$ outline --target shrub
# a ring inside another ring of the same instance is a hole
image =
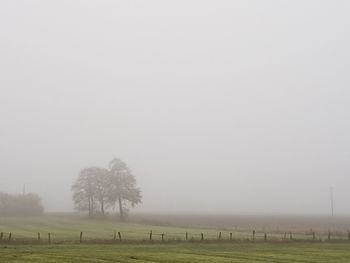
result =
[[[44,210],[40,197],[36,194],[30,193],[22,195],[13,195],[5,193],[0,193],[0,216],[21,216],[26,215],[30,216],[35,215],[39,215],[43,214]]]

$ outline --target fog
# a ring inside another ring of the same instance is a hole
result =
[[[27,192],[37,192],[42,198],[47,211],[72,211],[71,186],[81,169],[92,165],[105,166],[114,156],[123,159],[133,171],[143,195],[143,202],[134,212],[297,214],[330,214],[330,186],[334,189],[335,214],[350,214],[350,161],[350,88],[350,1],[202,1],[43,1],[4,1],[0,2],[0,192],[21,193],[25,183]]]

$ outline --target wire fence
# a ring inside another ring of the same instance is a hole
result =
[[[244,241],[251,242],[288,242],[297,241],[320,242],[350,242],[350,232],[344,233],[338,232],[318,233],[311,231],[305,233],[281,232],[269,232],[260,231],[240,232],[220,231],[196,232],[192,231],[184,232],[159,232],[151,230],[146,232],[144,231],[116,231],[109,234],[99,234],[95,232],[87,231],[82,231],[75,233],[46,232],[28,233],[25,235],[14,232],[0,232],[0,244],[51,244],[74,243],[94,243],[98,244],[109,243],[151,243],[192,242],[240,242]]]

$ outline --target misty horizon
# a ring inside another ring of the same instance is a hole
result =
[[[24,184],[27,191],[40,194],[47,212],[73,211],[71,187],[82,169],[91,166],[107,167],[110,160],[121,157],[130,167],[142,192],[142,203],[130,211],[138,213],[301,214],[330,214],[330,186],[334,189],[334,215],[349,215],[350,186],[350,103],[350,65],[349,2],[345,1],[222,1],[142,1],[101,2],[91,1],[37,1],[6,1],[0,4],[0,118],[1,122],[0,137],[0,192],[22,193]]]

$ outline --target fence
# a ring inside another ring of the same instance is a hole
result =
[[[239,241],[256,242],[289,242],[293,241],[324,242],[335,242],[346,241],[350,242],[350,232],[344,233],[321,233],[317,234],[316,232],[302,233],[285,232],[283,233],[275,233],[259,232],[254,230],[249,233],[245,231],[244,235],[238,232],[232,232],[220,231],[216,233],[212,231],[207,233],[205,232],[155,232],[151,229],[149,232],[135,231],[116,231],[104,237],[98,236],[94,233],[80,231],[75,234],[71,232],[71,236],[65,237],[61,234],[50,233],[52,232],[44,233],[37,232],[36,237],[32,237],[17,235],[12,232],[0,232],[0,243],[5,244],[51,244],[74,243],[94,243],[98,244],[111,243],[134,243],[185,242],[235,242]]]

